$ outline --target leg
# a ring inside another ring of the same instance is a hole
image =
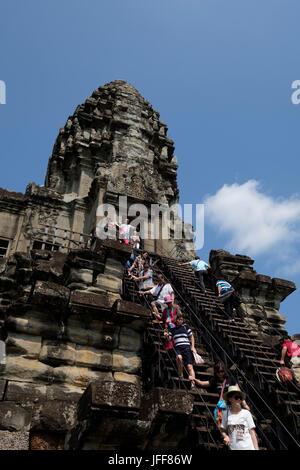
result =
[[[151,306],[153,310],[153,312],[155,316],[158,315],[159,315],[158,309],[157,308],[156,303],[157,302],[153,301],[151,302]]]
[[[187,364],[186,366],[189,374],[189,378],[191,381],[191,387],[193,388],[195,385],[195,373],[193,367],[193,365],[191,364]]]
[[[199,270],[201,271],[196,271],[196,274],[198,278],[200,285],[200,287],[203,293],[206,293],[205,284],[204,285],[203,275],[208,271],[204,270]]]
[[[180,378],[183,378],[183,362],[182,357],[181,355],[177,355],[176,360],[177,365]]]

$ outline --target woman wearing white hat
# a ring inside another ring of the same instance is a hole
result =
[[[227,403],[227,409],[222,412],[222,422],[220,430],[224,440],[224,443],[229,446],[231,450],[259,450],[255,429],[255,425],[251,413],[247,410],[241,408],[241,403],[247,396],[236,386],[230,386],[227,392],[222,396]]]

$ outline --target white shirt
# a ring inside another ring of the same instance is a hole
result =
[[[159,296],[157,300],[159,302],[163,304],[164,304],[164,297],[168,295],[170,295],[174,292],[173,289],[169,283],[166,283],[163,288],[160,287],[162,286],[158,284],[150,290],[150,293],[156,296],[159,291],[159,295]]]
[[[139,288],[140,289],[147,289],[147,290],[153,287],[153,272],[150,268],[146,271],[142,270],[140,274],[140,278],[141,277],[148,275],[151,276],[143,281],[140,281]]]
[[[251,414],[247,409],[242,409],[239,413],[235,414],[231,413],[230,409],[228,408],[222,412],[222,422],[221,427],[225,429],[230,439],[230,450],[255,450],[250,433],[249,432],[251,429],[256,428]]]

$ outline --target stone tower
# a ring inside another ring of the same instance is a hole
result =
[[[112,204],[118,209],[118,196],[126,196],[129,204],[143,204],[150,210],[152,204],[166,205],[171,206],[179,201],[179,193],[177,182],[177,158],[174,154],[174,143],[167,135],[167,126],[159,117],[159,113],[147,102],[133,86],[121,80],[117,80],[97,89],[82,105],[78,106],[73,115],[69,117],[65,126],[61,129],[54,146],[53,153],[50,158],[45,183],[46,187],[63,196],[63,201],[75,207],[72,229],[89,233],[97,220],[97,206],[106,203]],[[186,255],[186,246],[178,241],[173,244],[166,240],[147,240],[144,247],[150,251],[160,252],[173,250],[175,256]]]

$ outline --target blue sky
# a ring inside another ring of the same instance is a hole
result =
[[[181,203],[210,203],[205,215],[205,244],[199,255],[207,260],[211,249],[227,248],[233,253],[249,254],[256,260],[254,266],[258,273],[293,280],[298,286],[300,279],[299,228],[300,224],[299,145],[300,105],[291,104],[292,82],[300,78],[299,45],[299,21],[300,5],[297,0],[151,0],[113,0],[107,1],[87,0],[11,1],[1,4],[0,19],[0,42],[1,46],[0,79],[6,82],[6,105],[0,105],[0,152],[2,165],[0,187],[23,192],[30,180],[43,185],[49,156],[60,127],[64,125],[68,116],[99,86],[116,79],[123,79],[134,85],[159,113],[169,127],[168,135],[174,140],[179,163],[178,179]],[[298,317],[299,294],[297,290],[281,304],[281,313],[287,316],[287,328],[290,334],[300,333]],[[236,199],[244,202],[236,206]]]

